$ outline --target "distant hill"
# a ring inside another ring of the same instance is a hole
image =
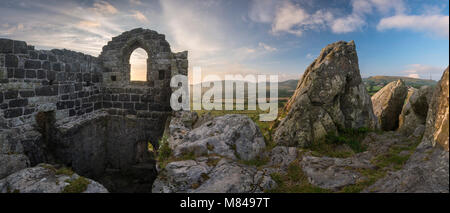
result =
[[[391,82],[401,79],[406,83],[406,85],[416,88],[419,88],[423,86],[433,86],[437,84],[437,82],[433,80],[420,79],[407,77],[397,76],[374,76],[367,78],[363,78],[363,80],[370,95],[372,95]]]
[[[437,82],[433,80],[419,79],[406,77],[396,76],[374,76],[367,78],[362,78],[370,95],[372,95],[389,83],[401,79],[409,86],[419,88],[426,85],[429,86],[434,86]],[[299,80],[288,80],[286,81],[278,82],[279,98],[290,98],[294,93],[297,86]],[[208,88],[203,88],[202,93],[210,89]],[[222,81],[222,85],[225,86],[224,81]],[[192,91],[192,84],[191,86],[191,93]],[[269,94],[266,95],[269,96]]]
[[[364,78],[363,80],[366,84],[367,85],[376,85],[380,84],[385,85],[393,81],[398,81],[396,80],[402,79],[407,85],[415,87],[419,87],[427,85],[428,86],[434,86],[437,82],[433,80],[420,79],[407,77],[395,76],[373,76],[368,78]]]

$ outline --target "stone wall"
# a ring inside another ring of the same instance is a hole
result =
[[[102,79],[102,69],[97,58],[80,53],[67,50],[53,50],[49,51],[41,50],[35,50],[33,46],[29,46],[26,42],[4,39],[0,39],[0,78],[1,82],[0,87],[0,126],[3,128],[13,128],[25,125],[31,125],[35,123],[35,117],[38,112],[45,111],[55,111],[57,120],[92,112],[101,109],[102,96],[100,94],[100,87]]]
[[[172,53],[164,35],[152,31],[138,28],[124,33],[114,38],[106,45],[99,58],[67,50],[36,50],[25,42],[0,38],[0,128],[12,128],[35,123],[35,115],[41,111],[55,111],[57,120],[81,115],[103,109],[114,115],[130,114],[148,116],[148,112],[157,111],[170,111],[170,80],[173,75],[180,74],[187,75],[188,62],[187,57],[187,52]],[[129,58],[132,52],[140,47],[147,51],[149,57],[147,67],[148,80],[144,82],[131,82]]]
[[[138,171],[154,170],[153,166],[148,166],[150,161],[139,159],[150,140],[157,148],[157,142],[163,133],[165,121],[171,112],[170,103],[170,80],[172,76],[179,74],[187,75],[188,61],[186,52],[172,53],[165,36],[154,31],[139,28],[124,33],[114,38],[104,46],[100,55],[96,57],[68,50],[37,50],[25,42],[0,38],[0,155],[8,155],[12,154],[25,155],[30,159],[32,166],[42,162],[61,163],[73,167],[77,173],[90,177],[98,177],[108,170],[118,170],[115,174],[122,173],[142,164],[146,166]],[[147,70],[147,82],[130,82],[130,55],[136,48],[142,48],[148,53]],[[151,178],[143,182],[151,187]]]

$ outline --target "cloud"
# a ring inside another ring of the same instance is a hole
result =
[[[19,31],[23,31],[25,27],[24,28],[24,24],[20,23],[19,23],[15,25],[11,25],[7,23],[4,23],[0,28],[0,34],[3,35],[10,35],[18,32]]]
[[[79,27],[82,28],[96,28],[101,26],[101,24],[100,23],[96,21],[92,21],[84,20],[85,21],[80,21],[78,24]]]
[[[142,5],[142,2],[139,0],[130,0],[128,1],[132,4],[138,5]]]
[[[429,79],[430,77],[435,80],[436,80],[440,79],[443,72],[445,68],[427,65],[419,64],[411,64],[406,66],[406,69],[401,72],[403,75],[414,78]]]
[[[401,0],[352,0],[352,12],[350,15],[336,19],[331,25],[332,32],[339,34],[344,33],[348,33],[361,30],[367,25],[366,18],[367,15],[372,14],[376,11],[380,12],[382,14],[387,14],[392,11],[396,14],[403,13],[405,9],[404,2]]]
[[[106,15],[112,15],[118,13],[118,11],[114,6],[109,3],[105,1],[98,1],[93,4],[93,8],[90,9],[93,10],[95,12]]]
[[[312,14],[309,13],[304,9],[298,5],[294,4],[289,1],[285,1],[284,3],[279,6],[275,13],[272,25],[272,33],[277,34],[283,32],[289,33],[294,35],[301,36],[305,30],[309,30],[311,29],[318,30],[326,27],[329,22],[333,19],[333,14],[322,10],[319,10]]]
[[[352,10],[350,14],[344,15],[336,12],[336,8],[323,8],[309,13],[302,4],[294,3],[290,0],[279,1],[269,0],[253,0],[250,5],[249,16],[250,20],[261,23],[271,23],[271,33],[277,35],[281,33],[287,33],[300,36],[307,30],[316,30],[329,29],[334,33],[339,34],[344,33],[348,33],[361,30],[367,25],[367,15],[372,14],[377,11],[383,15],[391,13],[398,14],[402,14],[405,10],[405,6],[403,0],[350,0]]]
[[[273,47],[270,46],[264,43],[261,42],[257,45],[262,48],[266,51],[271,52],[277,51],[277,48]]]
[[[250,20],[255,21],[253,22],[267,23],[271,23],[273,20],[275,16],[275,12],[273,8],[277,7],[277,1],[271,0],[255,0],[250,2],[250,8],[248,16],[249,16]]]
[[[445,37],[449,37],[449,16],[441,15],[398,15],[382,19],[377,26],[377,29],[381,31],[390,29],[411,30],[415,31],[420,32],[430,33],[435,35]]]
[[[132,16],[137,20],[143,22],[148,22],[148,20],[146,16],[142,13],[139,11],[134,11],[134,14]]]
[[[357,15],[354,14],[347,17],[336,19],[331,26],[332,32],[337,33],[346,33],[353,32],[359,30],[364,26],[366,25],[365,19]]]
[[[314,54],[308,53],[306,56],[307,59],[314,59],[317,57],[313,55]]]

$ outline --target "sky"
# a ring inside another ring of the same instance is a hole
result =
[[[165,35],[173,52],[189,50],[189,70],[201,66],[203,74],[278,74],[280,81],[298,78],[326,45],[341,40],[347,41],[354,40],[358,51],[360,70],[363,77],[378,75],[395,75],[438,80],[449,63],[449,0],[443,0],[296,0],[119,0],[81,0],[76,1],[46,0],[2,0],[0,11],[0,38],[8,38],[25,41],[39,49],[66,48],[95,56],[99,55],[103,46],[114,37],[125,31],[140,27],[155,30]],[[145,69],[146,53],[141,50],[133,53],[131,63],[136,69]],[[140,76],[145,76],[145,72],[141,72]]]

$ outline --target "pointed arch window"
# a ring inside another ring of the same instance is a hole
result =
[[[130,57],[129,64],[130,62],[130,81],[147,81],[147,70],[148,70],[147,66],[148,56],[147,52],[144,49],[140,48],[136,48],[132,53]]]

